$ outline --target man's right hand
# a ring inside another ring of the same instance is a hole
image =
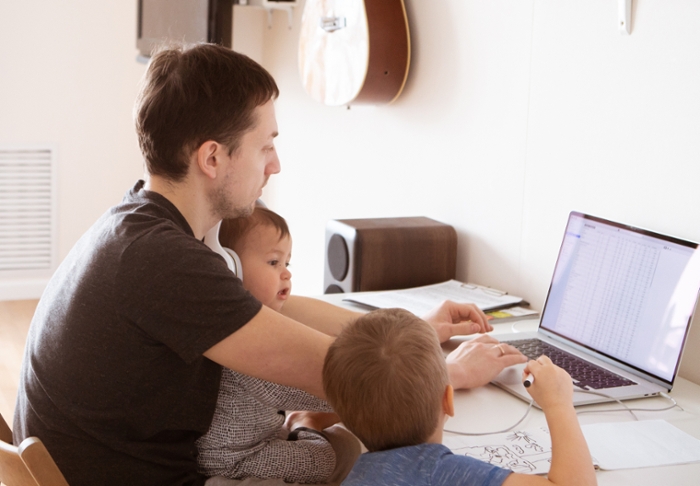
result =
[[[455,389],[474,388],[487,384],[492,380],[505,368],[517,364],[525,363],[528,359],[511,345],[501,343],[491,336],[483,335],[472,340],[464,342],[456,349],[447,356],[446,361],[451,384]]]

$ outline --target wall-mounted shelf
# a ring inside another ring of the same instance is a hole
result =
[[[287,12],[289,29],[292,29],[292,16],[293,8],[298,5],[298,0],[238,0],[237,4],[241,6],[247,6],[264,8],[267,12],[268,20],[268,27],[271,28],[272,24],[272,10],[282,10]]]

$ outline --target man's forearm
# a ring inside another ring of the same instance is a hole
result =
[[[205,352],[204,356],[221,365],[244,374],[283,385],[299,388],[325,400],[321,379],[323,362],[329,346],[333,342],[333,338],[298,322],[293,321],[273,310],[264,306],[252,320]]]
[[[282,314],[330,336],[337,336],[344,327],[362,314],[314,298],[298,296],[291,296],[281,310]]]

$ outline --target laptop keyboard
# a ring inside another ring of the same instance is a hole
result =
[[[530,359],[536,359],[542,355],[549,357],[553,363],[567,371],[572,378],[576,386],[583,389],[601,389],[628,386],[636,383],[601,367],[595,365],[567,352],[538,339],[527,339],[507,342]]]

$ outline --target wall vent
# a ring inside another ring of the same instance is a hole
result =
[[[0,146],[0,279],[7,281],[13,279],[50,277],[56,266],[57,258],[56,204],[57,200],[55,150],[51,147],[33,147],[29,148],[5,147]]]

